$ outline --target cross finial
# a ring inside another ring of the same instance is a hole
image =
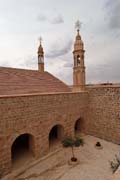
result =
[[[79,31],[81,27],[82,24],[78,19],[75,24],[75,28]]]
[[[39,40],[40,42],[40,46],[42,42],[42,37],[40,36]]]

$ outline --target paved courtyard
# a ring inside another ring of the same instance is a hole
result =
[[[120,156],[120,145],[117,145],[98,138],[86,135],[87,136],[84,136],[85,145],[82,147],[76,148],[75,151],[76,156],[79,160],[79,164],[74,166],[68,164],[68,160],[70,159],[71,155],[71,149],[69,148],[65,149],[61,148],[60,150],[55,153],[52,153],[45,158],[39,161],[35,161],[37,162],[26,170],[20,173],[16,177],[16,173],[14,169],[12,176],[6,177],[8,178],[3,180],[109,180],[112,176],[112,172],[110,168],[110,165],[109,161],[113,160],[115,156],[115,154],[119,154]],[[100,141],[103,147],[103,149],[99,150],[94,147],[94,146],[97,141]]]

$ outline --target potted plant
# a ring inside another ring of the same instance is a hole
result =
[[[62,141],[63,147],[67,148],[70,147],[71,147],[72,152],[72,156],[69,162],[71,164],[77,164],[78,163],[78,159],[75,157],[74,148],[75,147],[83,146],[84,144],[84,142],[82,138],[77,137],[71,138],[73,137],[65,137]]]
[[[96,142],[95,147],[98,149],[102,149],[103,148],[100,142]]]

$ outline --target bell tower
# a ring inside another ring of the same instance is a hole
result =
[[[41,41],[42,41],[42,39],[40,36],[40,44],[38,48],[38,69],[40,72],[44,72],[44,53]]]
[[[77,21],[76,24],[77,29],[77,33],[74,45],[73,55],[74,59],[73,75],[73,91],[84,91],[85,89],[85,72],[84,57],[85,50],[84,49],[84,45],[80,35],[80,27],[81,25],[79,21]]]

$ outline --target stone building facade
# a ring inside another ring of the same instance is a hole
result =
[[[57,140],[57,148],[61,140],[65,136],[73,136],[77,131],[95,136],[120,144],[120,85],[111,85],[85,86],[84,48],[78,29],[73,53],[74,55],[74,62],[73,73],[74,83],[72,89],[62,82],[44,70],[44,60],[43,62],[44,54],[41,43],[38,52],[38,66],[39,71],[23,70],[8,68],[0,68],[0,171],[4,174],[11,173],[15,158],[21,152],[19,151],[24,149],[31,153],[32,156],[37,159],[49,153],[51,147]]]

